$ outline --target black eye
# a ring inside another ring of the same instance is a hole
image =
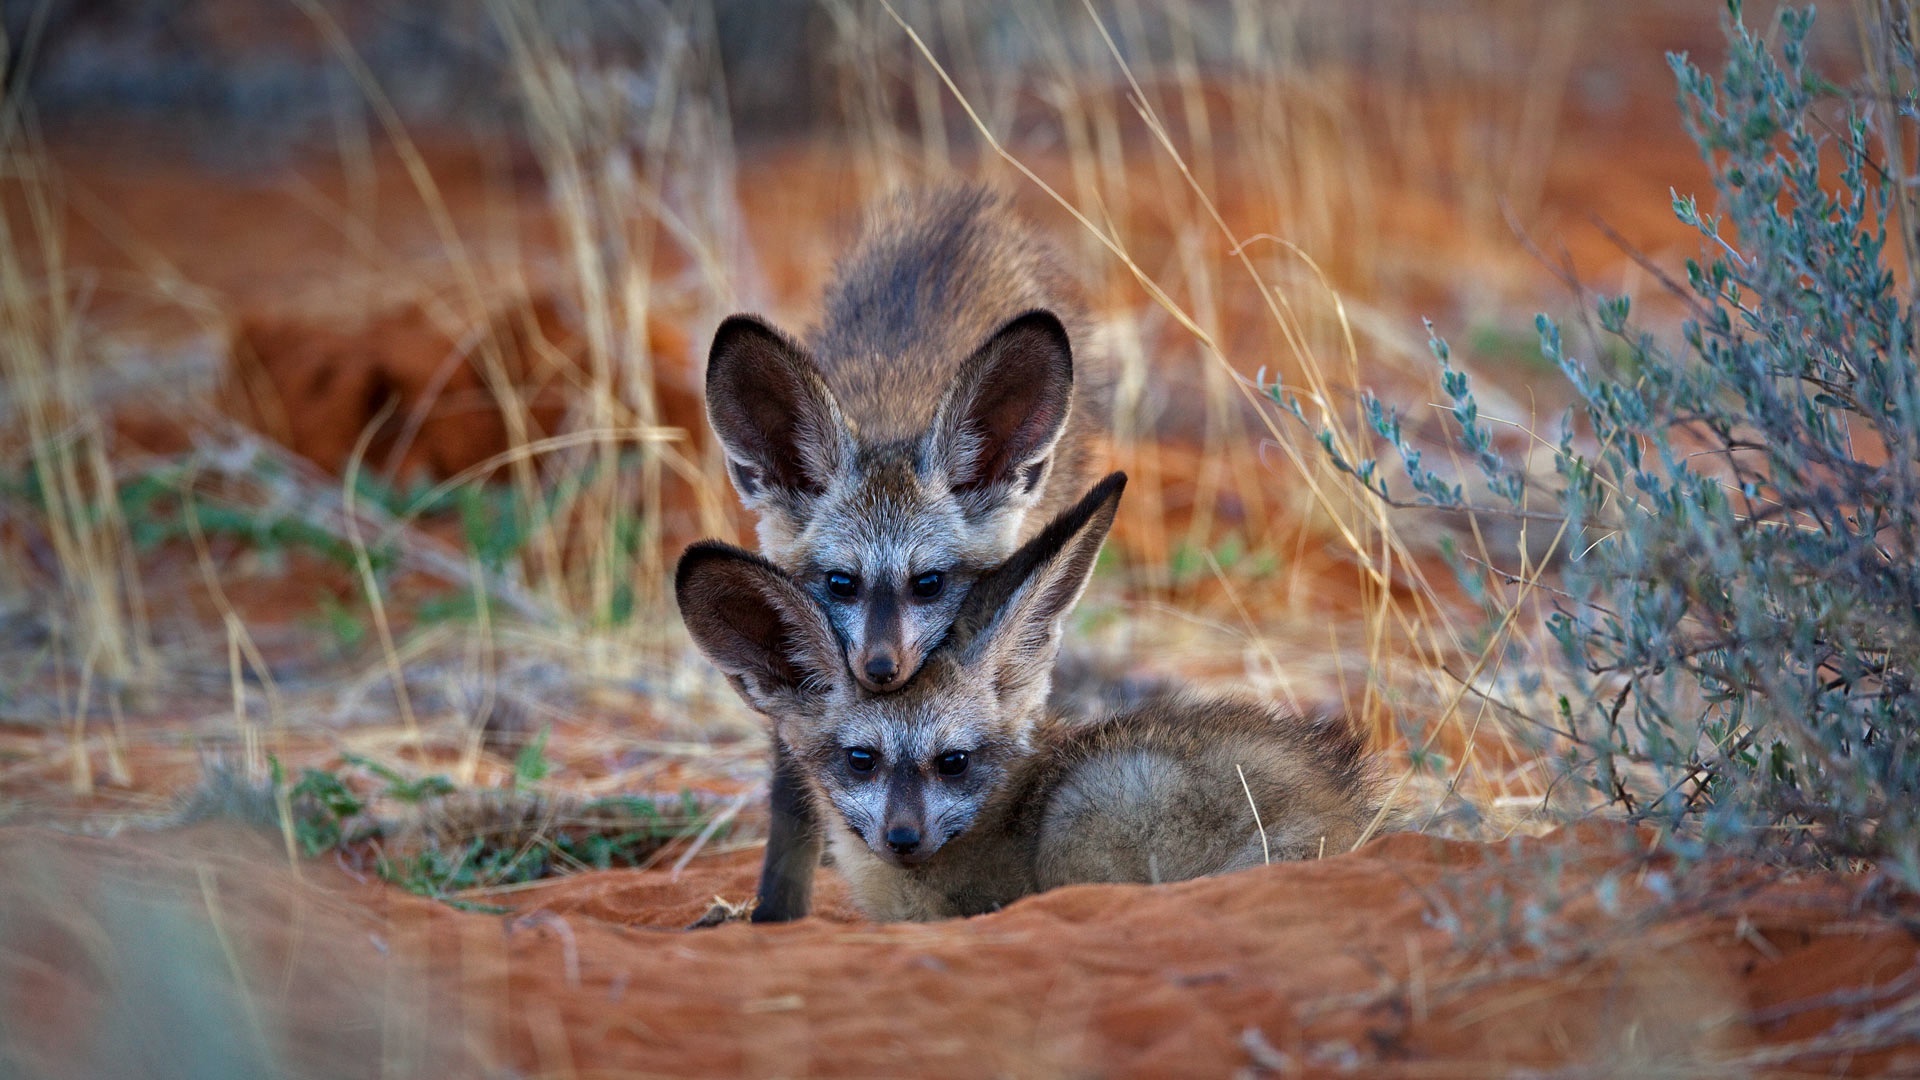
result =
[[[912,595],[919,599],[928,600],[938,597],[944,589],[944,574],[935,570],[920,575],[913,580],[912,587]]]
[[[851,599],[855,597],[858,587],[858,580],[852,574],[842,571],[829,571],[826,575],[826,582],[829,593],[836,598],[845,599]]]
[[[937,761],[936,765],[938,773],[942,776],[951,778],[960,776],[965,773],[968,767],[968,754],[964,751],[952,751],[941,756]]]
[[[873,770],[877,762],[877,755],[873,750],[865,748],[851,748],[846,751],[849,768],[858,773],[866,773]]]

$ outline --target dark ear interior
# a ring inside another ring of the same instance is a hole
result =
[[[1114,520],[1127,477],[1117,471],[1096,484],[1080,501],[1059,515],[1027,543],[976,582],[963,603],[950,635],[958,648],[968,649],[984,636],[1001,634],[1017,621],[1024,639],[1030,632],[1044,637],[1079,597]]]
[[[745,499],[756,499],[768,485],[807,495],[818,494],[839,460],[841,429],[832,398],[812,361],[797,344],[751,315],[734,315],[718,328],[709,355],[706,383],[709,420],[731,459],[733,476]]]
[[[1037,479],[1037,464],[1048,453],[1066,423],[1072,401],[1073,371],[1070,345],[1064,325],[1051,312],[1036,310],[1019,316],[1001,327],[965,364],[941,412],[941,431],[949,476],[956,491],[968,491]]]
[[[823,656],[823,634],[830,639],[832,633],[810,599],[781,572],[759,556],[717,541],[703,541],[688,548],[679,561],[675,580],[676,598],[684,621],[697,646],[723,672],[735,680],[746,680],[749,700],[758,707],[757,692],[803,692],[813,685],[832,656]]]

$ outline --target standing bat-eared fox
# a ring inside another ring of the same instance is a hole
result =
[[[921,920],[992,911],[1026,894],[1070,883],[1178,881],[1351,846],[1375,814],[1375,782],[1361,740],[1341,717],[1310,721],[1265,702],[1171,695],[1092,721],[1067,721],[1045,708],[1062,624],[1087,582],[1118,505],[1125,476],[1114,474],[972,586],[944,640],[929,652],[913,682],[891,694],[874,693],[847,672],[828,609],[791,577],[760,557],[718,542],[697,543],[680,559],[675,590],[692,638],[753,707],[773,720],[774,734],[820,809],[836,866],[849,881],[856,904],[875,920]]]
[[[743,504],[756,513],[760,551],[827,612],[845,667],[864,690],[881,695],[909,686],[931,649],[943,638],[978,576],[998,563],[1085,490],[1108,412],[1108,367],[1087,349],[1087,307],[1059,257],[985,188],[953,187],[901,195],[881,204],[825,291],[823,322],[798,342],[751,316],[731,316],[715,332],[706,375],[708,416]],[[781,921],[806,915],[821,845],[813,803],[776,739],[770,834],[754,920]]]

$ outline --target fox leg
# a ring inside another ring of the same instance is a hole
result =
[[[809,790],[789,752],[776,739],[770,791],[770,828],[752,922],[782,922],[802,918],[809,912],[814,874],[821,858],[822,841]]]

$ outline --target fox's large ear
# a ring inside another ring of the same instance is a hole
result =
[[[783,495],[806,498],[820,494],[842,465],[849,446],[845,426],[836,403],[813,361],[800,346],[753,316],[734,315],[723,322],[715,334],[708,360],[706,387],[708,418],[727,455],[729,472],[744,503],[753,509]]]
[[[931,436],[930,457],[940,465],[970,516],[989,512],[1034,491],[1045,474],[1051,453],[1065,428],[1072,402],[1073,366],[1068,335],[1061,321],[1049,311],[1037,310],[1019,316],[1001,327],[964,363],[939,410]]]
[[[778,720],[831,688],[843,664],[833,631],[817,603],[772,564],[747,551],[715,541],[703,541],[688,548],[679,561],[675,580],[676,598],[685,624],[699,649],[721,670],[751,707]]]
[[[992,675],[1001,699],[1030,694],[1043,701],[1047,693],[1063,621],[1083,592],[1114,520],[1126,480],[1123,472],[1109,475],[1008,559],[979,579],[968,593],[948,639],[968,667]]]

